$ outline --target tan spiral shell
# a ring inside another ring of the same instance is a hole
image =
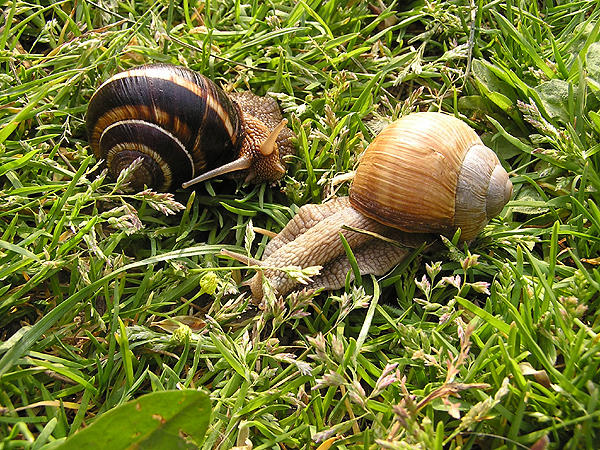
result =
[[[512,185],[494,152],[485,146],[472,128],[457,118],[443,113],[426,112],[410,114],[388,125],[369,145],[359,164],[350,192],[350,200],[353,206],[367,216],[384,224],[410,232],[433,233],[451,235],[460,227],[462,240],[472,240],[491,218],[499,213],[512,195]]]

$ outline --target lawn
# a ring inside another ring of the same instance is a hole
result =
[[[458,1],[304,0],[263,2],[138,0],[0,1],[3,20],[0,26],[0,449],[54,449],[119,406],[152,392],[199,390],[209,395],[212,413],[204,441],[195,443],[205,449],[376,448],[470,449],[489,448],[597,448],[600,435],[600,207],[600,7],[597,1]],[[437,248],[419,247],[387,275],[362,277],[333,292],[295,291],[281,298],[270,296],[257,308],[244,282],[257,272],[220,253],[224,249],[260,259],[271,232],[278,233],[301,206],[347,194],[361,153],[386,124],[414,111],[443,111],[468,123],[497,154],[515,187],[512,200],[468,247],[449,235]],[[101,83],[116,73],[151,61],[181,65],[198,71],[229,92],[247,90],[276,99],[295,134],[296,154],[288,159],[286,176],[276,183],[243,184],[241,180],[219,178],[173,194],[123,191],[124,178],[110,178],[90,149],[85,126],[87,103]]]

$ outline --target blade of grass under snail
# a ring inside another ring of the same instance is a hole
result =
[[[362,286],[362,278],[358,264],[353,252],[343,234],[344,233],[339,232],[339,237],[341,241],[347,257],[351,267],[352,272],[354,275],[354,281],[357,286]],[[346,277],[346,291],[350,291],[350,280],[349,273]]]
[[[361,351],[363,345],[367,338],[375,312],[377,308],[380,296],[380,288],[378,283],[375,277],[371,274],[371,278],[373,285],[373,294],[371,297],[370,303],[362,326],[356,342],[356,346],[354,356],[355,359]]]

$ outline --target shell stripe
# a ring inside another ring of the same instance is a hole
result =
[[[164,190],[171,185],[173,178],[173,172],[161,155],[148,146],[137,143],[124,142],[114,146],[108,150],[107,157],[107,162],[110,166],[110,163],[114,157],[124,150],[128,150],[133,145],[135,145],[136,150],[149,156],[158,164],[162,171],[164,182],[162,186],[158,189]]]
[[[171,118],[169,113],[155,106],[139,105],[125,105],[113,108],[105,112],[97,119],[92,128],[90,136],[90,143],[95,152],[99,151],[100,136],[104,134],[106,128],[118,123],[123,123],[129,121],[135,121],[137,117],[138,122],[150,123],[154,123],[154,118],[159,118],[159,125],[166,125]],[[190,128],[184,121],[176,120],[175,123],[174,132],[179,136],[190,136],[191,132]],[[97,158],[102,155],[96,154]]]
[[[205,132],[205,127],[207,123],[207,118],[210,111],[212,111],[208,105],[208,99],[213,97],[207,94],[205,108],[203,108],[203,115],[200,122],[200,125],[197,131],[196,137],[193,144],[193,148],[197,151],[197,154],[202,157],[197,159],[197,166],[199,172],[205,170],[207,166],[207,162],[203,155],[205,154],[205,150],[203,150],[202,141],[204,139],[206,131]],[[228,129],[227,131],[230,137],[232,136],[231,132]]]
[[[233,143],[236,143],[237,137],[234,131],[234,127],[228,115],[214,96],[212,92],[203,90],[202,86],[189,79],[171,71],[167,70],[160,66],[154,67],[142,67],[126,71],[115,75],[100,86],[99,91],[106,85],[121,78],[132,77],[143,77],[154,78],[169,81],[183,87],[202,99],[206,94],[206,105],[216,113],[224,125]]]
[[[192,156],[177,137],[163,128],[153,123],[141,120],[133,119],[128,120],[123,120],[112,124],[105,129],[100,137],[100,141],[106,133],[109,133],[112,128],[125,124],[129,125],[142,124],[154,128],[159,132],[168,136],[172,141],[176,143],[183,153],[189,160],[192,173],[192,177],[195,177],[195,173],[194,162]],[[142,144],[136,143],[136,144],[145,149],[150,150],[147,152],[143,152],[149,155],[156,155],[156,160],[162,169],[167,168],[170,174],[172,171],[168,169],[168,165],[164,160],[157,152]],[[111,160],[114,155],[113,149],[119,146],[118,145],[110,149],[107,155],[107,163],[110,165]],[[125,145],[128,143],[122,143],[121,145]],[[171,178],[169,178],[169,183],[171,182]],[[164,169],[163,173],[167,173]]]

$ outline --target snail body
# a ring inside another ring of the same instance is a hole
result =
[[[263,294],[263,277],[267,278],[276,293],[283,295],[294,289],[296,281],[279,268],[321,266],[321,271],[307,287],[335,289],[343,287],[350,265],[338,234],[343,234],[355,255],[361,274],[383,275],[396,265],[415,247],[440,235],[452,236],[460,227],[462,241],[470,241],[481,231],[491,218],[499,214],[512,195],[512,185],[494,152],[485,146],[474,131],[459,119],[440,113],[416,113],[404,117],[386,127],[367,148],[356,171],[349,195],[320,205],[306,205],[265,248],[262,261],[254,263],[264,267],[250,282],[254,299],[259,301]]]
[[[249,93],[228,95],[210,80],[197,72],[182,67],[165,64],[150,64],[131,69],[117,74],[102,84],[93,95],[88,106],[86,121],[90,145],[96,157],[104,159],[111,175],[115,177],[140,156],[143,160],[133,179],[133,189],[146,185],[161,191],[172,189],[183,183],[185,187],[225,173],[241,172],[248,182],[277,181],[285,172],[282,157],[295,151],[291,142],[292,134],[273,99],[259,97]]]

